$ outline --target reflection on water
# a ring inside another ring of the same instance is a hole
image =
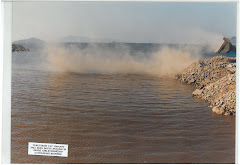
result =
[[[191,94],[194,88],[182,84],[173,79],[156,77],[145,75],[133,75],[120,74],[110,75],[90,74],[62,73],[30,70],[32,69],[13,68],[12,89],[12,163],[234,163],[234,153],[235,118],[230,116],[223,116],[213,114],[208,106],[208,104],[198,99],[192,98]],[[27,155],[27,148],[28,142],[57,143],[69,145],[69,158],[38,156]]]

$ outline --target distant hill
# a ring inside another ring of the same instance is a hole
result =
[[[14,40],[13,44],[17,44],[21,45],[26,48],[32,50],[40,49],[44,48],[44,47],[46,44],[46,42],[37,38],[31,37],[33,38],[26,39],[15,41]]]

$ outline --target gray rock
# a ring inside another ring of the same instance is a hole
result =
[[[228,39],[224,37],[224,39],[223,37],[224,42],[216,53],[227,53],[231,51],[236,51],[236,47],[233,46],[229,39]]]

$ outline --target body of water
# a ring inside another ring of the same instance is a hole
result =
[[[42,64],[46,62],[40,52],[29,52],[13,53],[12,80],[12,132],[11,155],[12,163],[235,163],[235,117],[218,115],[213,113],[206,102],[192,97],[192,92],[196,87],[181,84],[173,78],[161,77],[144,74],[130,74],[125,73],[111,74],[87,73],[61,72],[49,71],[48,67]],[[68,158],[28,155],[28,142],[69,144]]]

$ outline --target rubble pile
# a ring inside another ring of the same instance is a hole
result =
[[[209,102],[211,108],[212,106],[212,111],[218,114],[229,115],[235,115],[236,111],[236,58],[234,57],[217,56],[207,60],[201,60],[194,63],[190,66],[182,73],[176,76],[177,79],[182,82],[190,85],[194,85],[198,88],[193,92],[193,97],[198,97]]]

